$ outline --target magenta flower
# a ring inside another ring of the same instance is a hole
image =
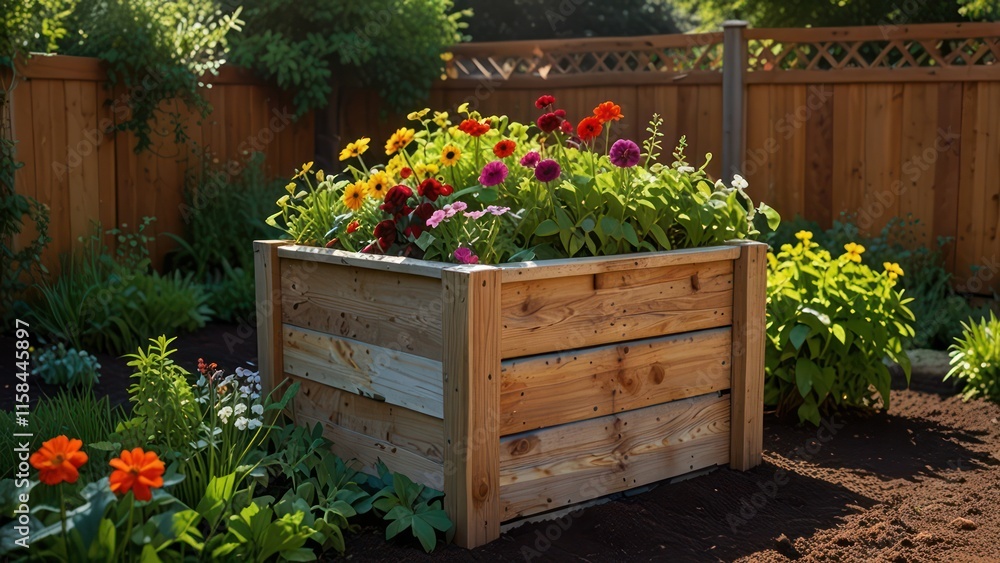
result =
[[[520,161],[521,165],[529,168],[533,168],[537,165],[540,160],[540,154],[536,151],[530,151],[522,157]]]
[[[559,177],[561,173],[561,169],[559,165],[555,160],[550,159],[546,159],[540,161],[536,166],[534,172],[536,178],[542,182],[548,182],[554,180]]]
[[[478,219],[484,216],[488,212],[484,210],[478,211],[465,212],[464,217],[470,218],[474,220]]]
[[[464,264],[477,264],[479,260],[477,256],[473,253],[471,249],[463,247],[459,247],[454,251],[453,255],[457,262]]]
[[[627,139],[618,139],[612,146],[609,152],[610,159],[613,165],[622,168],[634,167],[640,161],[640,150],[636,143]]]
[[[508,207],[503,207],[493,205],[486,207],[486,211],[496,216],[499,216],[504,214],[511,209]]]
[[[494,186],[502,183],[508,174],[508,167],[500,160],[488,163],[483,169],[479,177],[479,182],[486,187]]]
[[[426,224],[428,228],[435,228],[443,221],[448,217],[444,210],[437,210],[426,220]]]

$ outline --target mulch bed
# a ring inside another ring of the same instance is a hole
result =
[[[980,401],[965,403],[937,381],[916,379],[910,389],[893,390],[890,413],[835,416],[821,430],[766,416],[764,464],[743,474],[724,467],[696,478],[672,484],[660,484],[638,495],[619,495],[608,502],[564,515],[560,519],[524,524],[505,533],[498,541],[470,552],[451,545],[428,557],[411,541],[384,542],[382,530],[369,522],[357,533],[347,535],[348,561],[695,561],[732,560],[774,562],[793,560],[840,561],[1000,561],[1000,412],[1000,406]],[[240,326],[213,325],[198,333],[179,338],[177,360],[192,369],[199,356],[231,368],[255,357],[255,338],[239,334]],[[121,400],[129,373],[112,358],[100,358],[106,369],[99,390]],[[1,339],[2,407],[9,408],[12,340]]]

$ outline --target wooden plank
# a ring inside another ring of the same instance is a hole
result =
[[[832,70],[773,70],[748,72],[745,80],[747,85],[776,84],[875,84],[966,81],[971,82],[991,82],[1000,81],[1000,75],[992,65],[975,65],[969,66],[902,68],[847,68]]]
[[[936,171],[939,154],[937,150],[938,142],[938,84],[908,84],[903,86],[901,133],[899,137],[901,162],[900,177],[892,187],[892,191],[899,194],[899,217],[911,216],[925,226],[924,234],[931,234],[934,223],[935,187]],[[932,242],[924,239],[924,245]]]
[[[282,307],[280,269],[277,249],[285,241],[254,241],[255,282],[255,301],[257,317],[258,357],[258,368],[264,395],[268,394],[279,383],[278,378],[283,375],[282,324]]]
[[[97,58],[60,55],[49,55],[34,53],[30,59],[17,59],[17,73],[25,78],[34,79],[101,81],[108,80],[102,59]]]
[[[283,322],[298,326],[440,361],[442,357],[442,298],[440,281],[419,276],[321,263],[282,259],[281,273]]]
[[[805,179],[803,184],[804,194],[805,218],[819,222],[822,228],[829,228],[834,217],[833,208],[833,159],[834,145],[833,132],[834,128],[833,117],[834,102],[826,96],[826,92],[833,93],[833,87],[829,85],[818,85],[810,93],[811,99],[807,101],[810,112],[810,116],[805,125],[805,156],[806,160]],[[822,99],[821,103],[813,104],[812,100]]]
[[[296,414],[296,423],[314,427],[318,422],[323,428],[323,435],[332,442],[331,451],[349,463],[351,467],[371,475],[377,475],[376,465],[381,460],[391,471],[403,473],[415,482],[438,490],[442,489],[445,474],[443,465],[388,442],[349,429],[326,420],[315,419],[303,414]]]
[[[508,520],[570,505],[715,465],[725,464],[729,458],[729,397],[712,394],[648,407],[623,413],[505,437],[500,443],[501,499],[503,520]]]
[[[960,189],[958,195],[958,220],[955,256],[955,283],[961,287],[965,287],[970,279],[972,266],[978,262],[975,246],[976,237],[972,215],[979,212],[982,206],[975,193],[977,178],[981,176],[981,170],[985,165],[980,158],[979,111],[979,84],[969,83],[964,85],[962,103],[962,142],[960,174]]]
[[[738,246],[743,252],[735,264],[735,281],[732,340],[732,350],[733,364],[731,390],[732,404],[732,423],[730,465],[733,469],[747,470],[760,464],[762,460],[763,429],[764,349],[766,334],[765,324],[767,244],[754,242],[746,242]]]
[[[952,240],[951,244],[944,245],[945,268],[950,272],[955,272],[955,252],[958,224],[958,200],[961,187],[962,123],[963,83],[953,83],[938,84],[938,132],[942,149],[939,153],[934,176],[933,229],[934,238],[946,237]]]
[[[500,533],[499,480],[499,403],[501,371],[500,291],[501,287],[500,270],[486,266],[462,266],[446,270],[442,278],[445,294],[444,331],[446,352],[444,360],[445,455],[445,465],[449,470],[445,484],[445,507],[455,525],[455,541],[459,546],[470,548],[479,546],[498,538]]]
[[[991,156],[987,159],[986,181],[985,185],[986,191],[982,200],[985,214],[980,262],[976,265],[981,269],[977,274],[983,285],[977,289],[977,293],[985,295],[995,294],[1000,288],[1000,273],[990,269],[1000,257],[1000,211],[1000,160],[1000,113],[1000,84],[992,83],[987,85],[989,99],[988,108],[984,129],[987,133],[987,144],[986,153]]]
[[[322,248],[290,244],[279,249],[279,256],[285,258],[369,269],[440,279],[442,270],[455,265],[449,263],[429,261],[403,257],[380,255],[364,255],[352,252]]]
[[[735,259],[740,254],[729,246],[717,246],[625,255],[619,255],[566,259],[560,259],[513,263],[498,265],[502,272],[503,283],[527,281],[628,270],[710,262]]]
[[[883,41],[894,39],[935,39],[946,38],[991,37],[1000,35],[995,23],[985,23],[964,22],[958,23],[834,27],[786,28],[751,28],[746,30],[745,36],[750,39],[772,39],[782,42],[804,42],[813,43],[821,41],[858,41],[862,40]]]
[[[294,400],[294,412],[314,419],[332,423],[349,430],[387,442],[439,463],[443,463],[444,439],[444,425],[443,420],[411,410],[336,389],[307,379],[291,376],[290,381],[300,383],[301,387]]]
[[[102,225],[109,229],[119,225],[117,214],[117,167],[115,162],[117,135],[112,128],[114,121],[114,115],[112,106],[106,103],[106,94],[101,84],[96,83],[92,85],[95,95],[95,106],[98,119],[97,124],[99,139],[95,147],[96,154],[98,175],[99,219]]]
[[[745,177],[749,184],[749,193],[754,199],[767,202],[787,217],[787,213],[779,207],[773,199],[772,184],[772,171],[775,166],[774,155],[778,148],[777,141],[772,134],[771,125],[771,86],[752,86],[747,88],[746,132],[747,138],[743,169]]]
[[[443,417],[442,384],[442,366],[440,361],[285,324],[282,328],[282,340],[284,372],[340,389],[439,418]]]
[[[902,85],[873,85],[865,85],[865,126],[866,172],[862,204],[858,209],[858,225],[864,231],[876,233],[894,216],[900,215],[900,201],[894,192],[894,186],[898,186],[900,175],[900,141],[902,98]]]
[[[35,175],[38,160],[35,154],[35,125],[32,104],[32,81],[19,81],[11,92],[10,109],[12,138],[18,141],[15,145],[16,159],[24,164],[15,174],[15,188],[17,193],[33,198],[37,195]],[[14,241],[14,249],[20,250],[38,238],[37,224],[26,220],[23,228]],[[43,252],[42,259],[44,265],[51,270],[57,263],[57,256],[51,252]]]
[[[834,85],[833,168],[834,179],[833,202],[834,220],[839,219],[842,212],[857,213],[861,206],[861,196],[864,192],[867,156],[865,149],[865,91],[863,85]]]
[[[732,333],[728,327],[672,336],[641,340],[571,352],[548,354],[503,362],[500,394],[501,436],[612,414],[727,389],[730,385]]]
[[[701,266],[693,276],[688,265],[675,266],[672,274],[668,269],[656,282],[628,287],[628,275],[619,276],[625,282],[617,285],[598,281],[595,275],[574,275],[568,277],[504,283],[502,294],[503,336],[503,357],[508,358],[559,351],[731,325],[733,274],[724,263],[714,262]]]
[[[85,83],[81,81],[68,80],[62,82],[65,98],[64,118],[66,123],[67,147],[67,159],[52,163],[56,175],[65,179],[68,187],[68,207],[69,233],[72,240],[88,235],[90,231],[90,220],[96,217],[96,213],[88,216],[87,191],[97,189],[96,183],[85,181],[84,172],[86,158],[80,151],[87,149],[84,135],[93,125],[84,113],[83,88]],[[89,113],[93,113],[92,106]],[[95,199],[92,194],[91,199]]]

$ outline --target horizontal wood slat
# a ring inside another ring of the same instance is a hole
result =
[[[646,269],[735,259],[739,257],[739,249],[727,245],[717,247],[695,248],[650,253],[549,260],[503,264],[498,266],[502,271],[502,279],[504,283],[545,279],[571,276]]]
[[[442,270],[455,266],[455,264],[444,262],[435,262],[401,257],[364,254],[365,255],[345,251],[298,245],[289,245],[279,249],[279,257],[344,266],[421,276],[440,279]]]
[[[500,405],[500,435],[507,435],[621,412],[727,389],[730,385],[732,332],[729,327],[568,352],[563,352],[506,361],[502,365]]]
[[[644,408],[628,412],[505,437],[500,444],[500,473],[502,517],[506,520],[542,512],[704,468],[729,463],[730,396],[718,396],[713,394]]]
[[[443,418],[442,363],[436,360],[363,343],[349,339],[284,324],[282,330],[284,372],[293,375],[391,404],[403,407],[438,418]]]

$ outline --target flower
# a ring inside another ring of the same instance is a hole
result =
[[[537,126],[544,132],[548,133],[556,130],[560,125],[562,119],[554,113],[547,113],[540,116],[536,121]]]
[[[359,228],[360,224],[356,219],[348,224],[346,231],[349,234],[354,233]]]
[[[321,169],[316,172],[316,178],[318,182],[324,182],[326,178],[326,176],[323,170]]]
[[[468,211],[463,214],[466,217],[471,219],[476,220],[486,215],[487,211],[485,210],[481,210],[479,211]]]
[[[520,161],[521,165],[529,168],[533,168],[537,165],[540,160],[540,154],[536,151],[530,151],[522,157]]]
[[[847,252],[846,256],[848,260],[858,263],[862,262],[861,256],[865,251],[864,246],[853,242],[844,245],[844,247]]]
[[[599,104],[593,111],[594,115],[602,124],[612,121],[617,121],[623,118],[620,106],[610,101]]]
[[[480,261],[470,248],[460,247],[454,251],[453,255],[456,261],[463,264],[475,264]]]
[[[251,419],[248,423],[247,427],[249,430],[253,430],[261,426],[262,426],[262,421],[258,419]]]
[[[247,428],[248,419],[241,416],[236,420],[234,424],[236,428],[242,431]]]
[[[251,407],[251,412],[254,414],[258,415],[262,415],[264,409],[263,405],[257,404],[256,404]]]
[[[739,189],[745,189],[748,187],[748,183],[741,175],[735,174],[732,183],[733,187]]]
[[[799,240],[808,243],[813,237],[813,232],[805,230],[801,230],[795,233],[795,237]]]
[[[891,280],[895,280],[899,277],[904,275],[902,268],[896,263],[884,262],[883,266],[888,275]]]
[[[387,141],[385,147],[386,155],[391,155],[404,148],[413,140],[415,134],[414,130],[403,127],[398,129]]]
[[[449,115],[448,112],[441,112],[435,111],[432,121],[441,128],[445,128],[448,124],[448,119]]]
[[[462,152],[459,148],[450,144],[443,147],[440,159],[441,163],[445,166],[452,166],[458,163],[461,157]]]
[[[486,208],[486,211],[496,216],[502,215],[510,211],[510,207],[503,207],[491,205]]]
[[[568,121],[563,121],[560,125],[559,129],[563,133],[568,135],[573,133],[573,129],[572,124]]]
[[[634,166],[640,161],[640,151],[638,145],[632,141],[627,139],[619,139],[612,144],[609,153],[609,157],[613,165],[622,168],[629,168]]]
[[[581,120],[577,127],[577,132],[580,138],[584,141],[590,140],[598,136],[602,131],[602,123],[595,117],[590,116]]]
[[[514,153],[516,145],[513,141],[505,139],[495,144],[493,148],[493,153],[500,158],[506,158]]]
[[[365,152],[366,152],[369,146],[370,138],[366,137],[361,138],[348,144],[340,153],[339,160],[343,161],[354,157],[358,157]]]
[[[427,177],[432,176],[438,173],[439,169],[437,165],[433,163],[426,163],[418,162],[415,166],[414,172],[419,176],[425,176]]]
[[[314,163],[312,160],[308,162],[303,164],[301,169],[292,179],[296,179],[300,177],[304,177],[311,169]]]
[[[145,451],[138,447],[130,451],[124,449],[120,456],[111,460],[110,465],[115,469],[110,476],[110,488],[112,492],[124,494],[131,490],[136,500],[143,501],[152,500],[151,488],[158,488],[163,486],[163,480],[162,476],[165,470],[164,464],[153,451]]]
[[[30,464],[39,471],[39,480],[48,485],[56,485],[64,482],[75,483],[79,476],[78,469],[88,461],[88,455],[80,450],[84,442],[78,439],[70,439],[64,435],[60,435],[43,443],[40,449],[29,457]]]
[[[684,165],[677,167],[677,171],[681,173],[693,173],[697,170],[694,167],[685,165]]]
[[[385,172],[392,178],[399,174],[406,165],[406,162],[402,154],[397,154],[388,161],[385,166]]]
[[[247,407],[244,403],[240,403],[235,406],[234,410],[234,414],[239,415],[243,414],[247,411]]]
[[[427,227],[431,228],[435,228],[443,221],[448,217],[446,211],[442,210],[435,210],[431,217],[427,219],[426,223]]]
[[[536,108],[541,109],[546,107],[555,103],[556,99],[551,95],[542,95],[536,100],[535,104]]]
[[[413,173],[412,169],[408,167],[403,167],[399,172],[401,179],[408,179],[412,174]]]
[[[222,423],[225,424],[228,422],[229,417],[230,417],[234,414],[233,408],[229,406],[225,406],[218,411],[218,416]]]
[[[293,194],[296,190],[297,186],[295,182],[289,182],[285,187],[285,188],[289,195]]]
[[[381,210],[391,214],[396,217],[410,213],[410,209],[406,204],[409,198],[413,196],[412,190],[408,187],[404,185],[397,185],[392,188],[386,193],[383,204],[380,207]]]
[[[420,236],[427,227],[427,221],[433,214],[436,211],[431,203],[425,202],[417,206],[414,210],[411,216],[410,225],[404,229],[404,235],[416,238]]]
[[[375,199],[383,199],[389,188],[390,178],[388,174],[384,171],[377,171],[371,175],[366,186],[366,194]]]
[[[410,112],[407,116],[407,120],[419,121],[431,111],[430,108],[425,108],[418,111]]]
[[[504,181],[508,174],[508,167],[501,161],[493,161],[485,165],[479,177],[479,181],[483,186],[488,187],[498,185]]]
[[[458,201],[451,204],[447,205],[442,209],[446,212],[446,217],[451,217],[461,211],[465,211],[468,207],[466,203],[461,201]]]
[[[443,195],[445,196],[450,195],[453,191],[452,186],[445,184],[443,184],[435,178],[431,177],[422,181],[418,187],[418,194],[426,198],[431,201],[436,201],[438,197]]]
[[[466,119],[461,122],[458,127],[459,130],[474,137],[478,137],[484,134],[490,130],[490,125],[487,123],[480,123],[477,119]]]
[[[364,180],[360,180],[352,184],[349,184],[345,189],[342,198],[344,204],[350,209],[354,211],[358,210],[362,205],[367,195],[367,185]]]
[[[396,223],[392,220],[383,220],[376,225],[373,231],[377,244],[384,253],[396,240]]]
[[[542,182],[548,182],[554,180],[559,177],[561,173],[561,169],[559,165],[555,160],[550,159],[546,159],[540,161],[535,167],[534,172],[536,179]]]

